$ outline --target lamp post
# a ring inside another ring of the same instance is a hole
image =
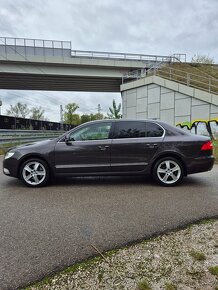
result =
[[[1,116],[1,111],[2,101],[0,99],[0,114]]]

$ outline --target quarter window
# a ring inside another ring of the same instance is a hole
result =
[[[147,137],[159,137],[163,136],[164,131],[163,130],[160,126],[156,124],[151,122],[147,122],[146,125],[146,129]]]
[[[102,123],[89,125],[80,129],[79,129],[71,134],[70,137],[71,140],[78,141],[93,140],[97,140],[108,139],[109,137],[110,132],[112,124],[111,122],[106,122]]]

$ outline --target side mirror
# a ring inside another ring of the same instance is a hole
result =
[[[74,141],[72,140],[74,139],[70,138],[70,134],[66,134],[64,139],[66,144],[68,145],[72,145],[72,142],[70,141]]]

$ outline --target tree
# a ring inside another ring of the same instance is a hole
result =
[[[81,116],[81,123],[83,123],[91,121],[91,116],[88,114],[84,114],[82,115]]]
[[[91,121],[104,119],[105,117],[103,114],[99,113],[94,114],[90,113],[92,114],[85,114],[81,115],[81,123],[83,123]]]
[[[43,110],[41,106],[37,107],[35,107],[30,110],[31,111],[31,115],[30,118],[36,120],[45,120],[44,113],[45,112],[44,109]]]
[[[210,55],[200,55],[196,54],[192,57],[191,62],[194,64],[210,64],[208,65],[214,64],[214,58],[209,56]]]
[[[79,115],[74,113],[79,107],[76,103],[70,103],[65,106],[64,119],[64,123],[74,125],[79,125],[80,123],[80,117]]]
[[[6,114],[10,116],[26,118],[30,111],[27,107],[27,104],[23,104],[19,102],[14,106],[10,105],[10,110],[9,108],[6,112]]]
[[[104,119],[104,115],[100,113],[95,113],[97,114],[90,114],[90,119],[91,121]]]
[[[111,119],[118,119],[122,118],[122,115],[120,114],[121,106],[121,102],[117,107],[116,102],[113,98],[113,100],[112,107],[109,107],[109,109],[110,113],[107,113],[108,118]]]

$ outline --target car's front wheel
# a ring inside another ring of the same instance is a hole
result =
[[[37,158],[33,158],[26,161],[21,165],[20,174],[20,178],[24,184],[30,187],[39,187],[43,186],[48,182],[49,178],[49,169],[47,163],[42,160]]]
[[[155,163],[155,164],[153,168],[153,176],[156,182],[162,185],[167,186],[172,186],[176,185],[181,182],[184,176],[184,170],[182,165],[180,161],[175,158],[171,157],[165,157],[160,159]]]

